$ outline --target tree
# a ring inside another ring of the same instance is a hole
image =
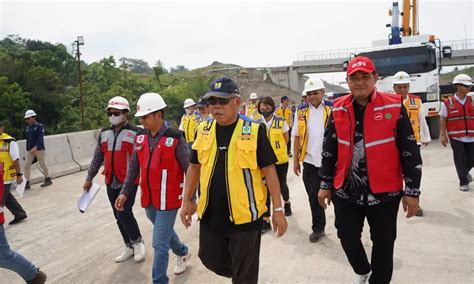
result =
[[[24,122],[23,115],[25,111],[28,107],[30,103],[29,93],[23,91],[21,87],[17,83],[9,84],[7,77],[2,76],[0,79],[0,101],[2,102],[0,105],[0,120],[5,124],[6,132],[20,140],[23,136],[23,129]]]

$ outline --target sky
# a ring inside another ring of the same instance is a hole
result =
[[[374,40],[387,38],[390,31],[384,26],[392,21],[387,12],[392,4],[392,0],[301,1],[297,2],[283,1],[182,1],[165,2],[159,1],[126,2],[122,1],[32,1],[26,2],[0,0],[0,38],[13,34],[26,38],[65,44],[69,47],[78,36],[84,36],[85,45],[81,47],[82,59],[89,63],[111,55],[117,60],[122,57],[145,59],[152,67],[159,58],[167,69],[179,65],[195,68],[206,66],[216,61],[250,67],[285,66],[296,60],[298,52],[369,47]],[[474,39],[473,21],[474,5],[472,0],[437,1],[429,0],[419,0],[419,22],[421,34],[434,34],[443,41]]]

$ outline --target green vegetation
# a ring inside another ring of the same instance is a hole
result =
[[[39,122],[44,123],[47,135],[81,130],[80,95],[78,83],[77,62],[74,56],[68,53],[65,45],[26,39],[15,36],[9,36],[0,41],[0,120],[6,124],[6,132],[20,139],[24,137],[24,113],[28,108],[37,111]],[[205,93],[210,79],[206,72],[189,72],[183,65],[166,70],[160,61],[152,69],[145,61],[138,59],[123,58],[117,63],[113,56],[88,64],[81,62],[84,99],[85,129],[97,129],[108,124],[104,110],[109,99],[119,95],[128,99],[131,105],[132,123],[139,123],[133,116],[137,100],[141,94],[148,92],[159,92],[168,104],[164,117],[176,127],[183,112],[182,103],[187,97],[196,100]]]

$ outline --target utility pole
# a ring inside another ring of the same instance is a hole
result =
[[[80,102],[81,122],[81,126],[82,130],[85,130],[84,111],[84,100],[83,96],[82,79],[81,69],[80,58],[80,45],[84,45],[84,40],[83,36],[78,36],[76,41],[73,43],[76,43],[77,47],[76,53],[77,57],[78,78],[79,82],[80,98]]]

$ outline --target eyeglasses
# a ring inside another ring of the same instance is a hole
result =
[[[225,105],[229,104],[230,101],[235,98],[235,96],[233,97],[227,98],[215,97],[211,97],[207,99],[207,103],[210,105],[214,105],[218,104],[221,105]]]
[[[119,116],[123,113],[119,112],[107,112],[107,114],[109,117],[114,116],[118,117]]]

